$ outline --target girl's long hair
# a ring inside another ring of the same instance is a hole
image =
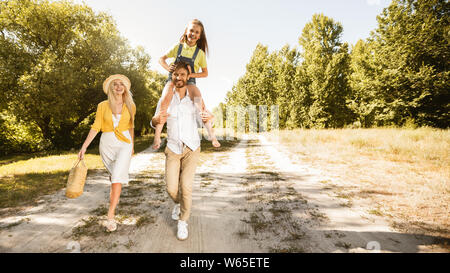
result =
[[[199,40],[197,40],[197,46],[201,49],[208,55],[209,51],[208,44],[206,36],[204,27],[201,21],[197,19],[194,19],[188,23],[188,25],[185,30],[183,35],[182,35],[180,39],[180,43],[183,43],[187,41],[187,29],[190,24],[194,24],[200,26],[201,28],[201,34]]]
[[[134,116],[133,109],[135,109],[135,104],[133,100],[131,91],[127,89],[127,87],[124,83],[124,88],[125,90],[122,96],[123,101],[125,104],[130,114],[132,123],[134,124]],[[111,82],[108,89],[108,100],[111,110],[113,109],[113,105],[114,105],[116,101],[114,95],[114,81],[111,81]]]

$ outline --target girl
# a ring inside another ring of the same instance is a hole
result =
[[[95,121],[78,155],[79,159],[83,159],[87,148],[100,130],[103,132],[100,141],[100,154],[103,162],[110,175],[111,186],[110,197],[110,204],[106,222],[104,224],[108,231],[116,231],[117,225],[114,219],[116,207],[119,201],[122,185],[128,183],[128,175],[131,157],[134,152],[133,144],[134,142],[134,119],[136,111],[136,107],[133,101],[131,91],[131,82],[125,75],[112,75],[105,80],[103,84],[103,89],[109,98],[98,105]]]
[[[208,51],[208,46],[205,31],[203,25],[198,19],[193,19],[187,26],[184,33],[180,39],[180,43],[175,44],[166,54],[159,59],[159,63],[170,73],[166,84],[162,93],[162,98],[160,114],[165,114],[170,103],[173,97],[173,92],[168,92],[173,90],[174,86],[171,80],[171,75],[175,67],[173,63],[169,66],[166,62],[166,59],[173,58],[184,61],[190,64],[190,75],[187,84],[188,91],[190,98],[195,104],[200,113],[206,111],[204,103],[199,90],[196,86],[196,78],[203,78],[208,76],[205,52],[206,54]],[[212,127],[212,118],[205,122],[205,126],[211,139],[212,143],[214,147],[220,147],[220,144],[217,140]],[[160,136],[164,124],[158,124],[156,127],[153,148],[158,149],[161,142]],[[198,71],[201,67],[201,72]]]

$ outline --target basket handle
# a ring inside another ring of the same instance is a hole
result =
[[[78,158],[76,162],[73,166],[72,168],[75,168],[79,163],[82,159],[80,159]]]

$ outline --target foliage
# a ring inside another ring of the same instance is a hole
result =
[[[88,128],[85,124],[81,133],[79,126],[95,111],[97,104],[107,98],[102,91],[103,80],[109,75],[118,73],[127,75],[132,82],[132,90],[139,111],[146,107],[143,103],[152,105],[156,103],[156,90],[150,90],[149,85],[151,76],[160,77],[148,71],[150,56],[144,52],[142,48],[133,49],[120,35],[112,18],[104,13],[96,13],[84,4],[80,5],[67,1],[29,0],[0,1],[0,83],[4,90],[0,95],[0,107],[7,110],[20,120],[39,128],[44,139],[50,141],[53,147],[59,149],[66,149],[80,144],[87,133]],[[144,123],[150,119],[140,112],[136,119],[137,135],[149,128]]]
[[[359,41],[355,46],[352,53],[352,68],[353,72],[351,82],[353,92],[353,107],[360,116],[365,126],[380,125],[402,125],[411,120],[420,126],[431,126],[445,128],[449,127],[449,106],[450,74],[449,70],[450,60],[450,36],[450,4],[444,0],[395,0],[389,7],[384,9],[383,13],[378,17],[378,27],[367,41]]]
[[[341,24],[322,14],[315,14],[310,22],[306,24],[299,39],[300,50],[292,49],[287,46],[271,53],[266,46],[258,44],[246,68],[246,72],[227,95],[225,108],[229,105],[280,105],[280,128],[340,128],[344,127],[405,126],[412,128],[419,126],[427,126],[448,128],[450,123],[450,74],[449,70],[450,58],[450,4],[445,0],[394,0],[378,17],[378,26],[368,40],[360,40],[349,50],[349,46],[340,40],[344,29]]]
[[[346,104],[350,91],[348,82],[349,62],[348,45],[340,41],[342,26],[326,16],[314,14],[312,22],[308,23],[305,27],[299,41],[304,51],[300,52],[286,45],[281,50],[269,53],[266,45],[258,44],[248,64],[244,75],[227,95],[227,105],[279,105],[281,128],[312,127],[330,128],[335,127],[342,127],[353,117]]]

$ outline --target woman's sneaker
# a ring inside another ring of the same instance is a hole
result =
[[[188,237],[188,232],[187,227],[188,225],[186,221],[179,220],[178,223],[178,227],[177,238],[180,240],[186,240]]]
[[[176,204],[173,209],[172,212],[172,219],[175,220],[179,220],[180,212],[180,204]]]

